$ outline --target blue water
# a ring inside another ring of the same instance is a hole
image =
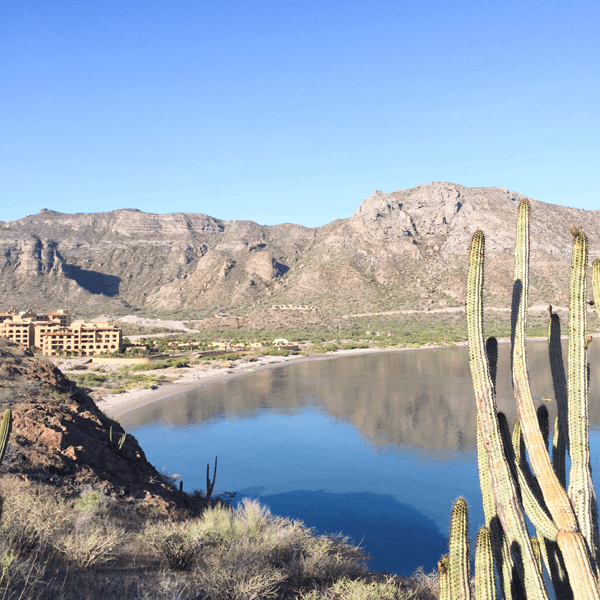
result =
[[[236,491],[235,504],[245,497],[257,498],[275,514],[301,520],[318,531],[348,535],[371,556],[370,569],[409,575],[419,566],[431,571],[447,548],[447,533],[453,501],[462,494],[468,501],[472,538],[483,520],[475,451],[475,410],[465,348],[365,355],[315,363],[305,363],[259,372],[169,399],[136,412],[123,419],[123,424],[139,441],[149,460],[160,470],[181,476],[186,490],[206,489],[206,466],[218,454],[218,467],[214,494]],[[510,398],[507,346],[500,348],[498,404],[511,422],[515,418],[514,402]],[[545,344],[530,347],[530,364],[545,363]],[[592,464],[598,465],[600,434],[592,432]],[[553,397],[540,373],[539,395]],[[591,420],[598,423],[596,407]],[[553,403],[547,403],[553,419]]]

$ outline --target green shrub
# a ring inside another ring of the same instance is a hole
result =
[[[341,349],[346,350],[356,349],[363,348],[368,348],[372,347],[368,343],[364,342],[349,342],[341,344]]]
[[[182,357],[175,359],[170,359],[159,361],[152,361],[148,363],[137,364],[132,366],[131,369],[133,371],[142,371],[162,369],[171,368],[180,368],[189,367],[190,359],[186,357]]]
[[[262,355],[273,356],[284,356],[295,355],[299,354],[299,351],[296,351],[282,348],[274,347],[270,347],[270,348],[263,350],[260,352]]]

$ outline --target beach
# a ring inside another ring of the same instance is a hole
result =
[[[119,418],[143,407],[193,390],[207,387],[237,377],[250,377],[255,373],[269,369],[277,368],[300,363],[331,360],[352,355],[386,352],[402,352],[437,347],[435,346],[427,346],[420,348],[381,349],[371,348],[365,348],[349,350],[339,350],[324,354],[292,355],[279,357],[275,356],[265,356],[255,362],[241,362],[228,367],[222,366],[191,365],[186,368],[153,371],[158,374],[165,373],[180,375],[179,379],[161,384],[155,389],[134,389],[118,394],[108,394],[95,400],[98,407],[107,415],[112,418]],[[467,343],[460,343],[456,345],[464,345]]]

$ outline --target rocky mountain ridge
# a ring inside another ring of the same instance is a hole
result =
[[[223,221],[198,213],[149,214],[131,208],[104,213],[65,214],[43,209],[39,214],[10,222],[0,222],[0,305],[44,310],[64,306],[79,315],[91,316],[100,312],[177,315],[195,319],[214,319],[215,313],[224,313],[233,326],[260,327],[266,320],[283,325],[296,322],[308,327],[339,316],[398,309],[422,309],[459,306],[463,304],[469,239],[475,230],[483,229],[487,240],[486,292],[488,305],[509,306],[517,208],[524,195],[499,188],[470,188],[448,182],[436,182],[390,193],[375,191],[349,219],[340,219],[316,229],[290,224],[263,226],[250,221]],[[571,244],[569,222],[582,227],[590,239],[590,259],[600,256],[600,211],[573,209],[532,200],[531,303],[566,304]],[[319,311],[273,311],[273,305],[318,305]]]

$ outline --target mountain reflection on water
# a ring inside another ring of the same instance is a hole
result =
[[[355,355],[332,360],[294,364],[253,373],[158,402],[122,418],[123,425],[137,437],[153,465],[181,474],[186,489],[203,489],[205,475],[200,468],[219,454],[216,490],[236,491],[239,497],[256,496],[276,514],[301,519],[322,532],[341,532],[354,538],[374,558],[369,567],[404,574],[421,565],[432,570],[446,547],[446,534],[453,500],[462,493],[469,501],[472,535],[483,522],[475,453],[476,414],[466,348],[446,348]],[[546,404],[552,420],[556,413],[555,401],[542,402],[541,397],[554,398],[545,342],[533,342],[527,346],[533,394],[537,404]],[[512,424],[517,416],[510,378],[510,345],[501,343],[499,350],[497,405]],[[590,346],[591,367],[590,424],[592,429],[600,424],[600,347]],[[592,465],[598,465],[598,435],[592,438]]]

